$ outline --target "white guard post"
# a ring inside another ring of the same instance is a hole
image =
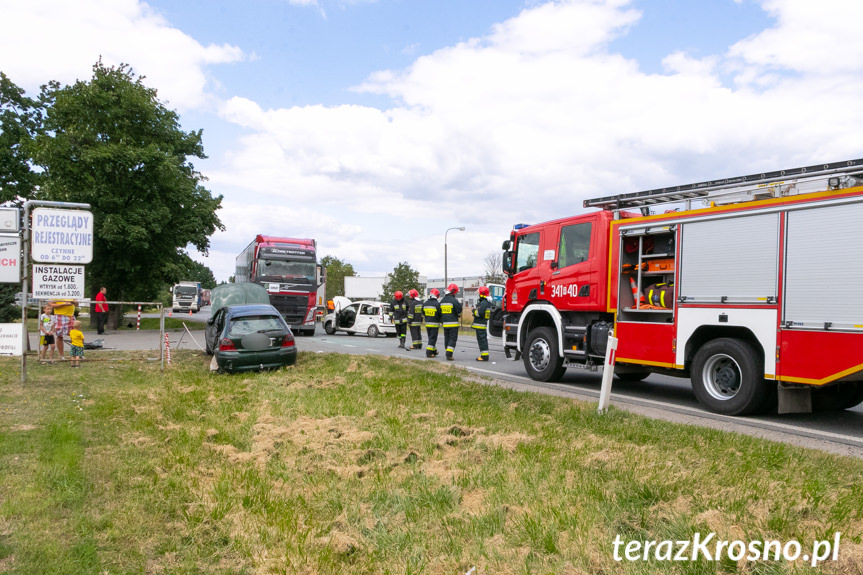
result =
[[[602,414],[606,412],[610,402],[610,397],[615,361],[618,339],[609,335],[606,353],[606,358],[603,372],[600,396],[598,406],[598,412]]]

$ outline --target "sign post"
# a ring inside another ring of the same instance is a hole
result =
[[[78,210],[37,208],[33,210],[32,225],[32,257],[35,262],[66,264],[86,264],[92,262],[93,248],[93,218],[90,212]]]
[[[0,234],[0,283],[11,283],[18,284],[21,280],[21,244],[20,237],[16,234]]]
[[[20,212],[19,208],[12,207],[12,208],[4,207],[0,209],[0,232],[14,232],[16,236],[20,230]]]
[[[24,344],[24,336],[25,330],[22,324],[9,323],[7,324],[0,324],[0,356],[23,356]]]
[[[81,299],[85,298],[84,281],[84,266],[72,265],[32,264],[32,296],[37,299]]]
[[[23,273],[21,279],[23,300],[21,321],[24,341],[21,357],[21,382],[26,383],[26,351],[29,341],[26,328],[27,313],[28,275],[29,256],[32,248],[34,261],[42,263],[68,264],[72,268],[81,267],[81,281],[80,292],[83,293],[83,265],[92,261],[93,241],[93,218],[90,212],[75,209],[89,210],[91,204],[34,200],[24,202],[22,266]],[[62,209],[47,209],[40,207],[33,209],[32,223],[30,209],[35,206],[42,206]],[[77,283],[70,282],[64,285],[74,285],[77,290]],[[0,211],[0,225],[4,221]],[[33,237],[31,242],[31,229]]]

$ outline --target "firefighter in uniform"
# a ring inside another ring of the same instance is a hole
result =
[[[473,311],[473,322],[472,327],[475,331],[480,352],[480,356],[476,358],[476,361],[489,361],[487,330],[488,321],[490,316],[492,307],[488,299],[491,290],[486,286],[482,286],[478,289],[479,301],[477,306]]]
[[[415,289],[410,289],[409,294],[410,298],[407,303],[408,307],[407,318],[412,341],[412,345],[410,349],[421,349],[422,345],[422,338],[421,331],[423,319],[423,302],[419,298],[419,292]]]
[[[446,348],[446,360],[454,360],[453,356],[456,345],[462,310],[462,306],[455,296],[458,292],[458,286],[453,283],[448,286],[440,303],[442,319],[442,326],[444,330],[444,337]]]
[[[407,326],[408,304],[401,291],[394,292],[394,298],[391,303],[392,315],[399,341],[399,348],[405,348],[405,342]]]
[[[434,357],[438,355],[436,344],[441,318],[441,307],[438,301],[439,291],[436,289],[431,289],[429,298],[423,305],[423,311],[428,339],[428,344],[426,348],[426,357]]]

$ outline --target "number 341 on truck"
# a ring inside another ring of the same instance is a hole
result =
[[[540,224],[515,226],[504,246],[503,269],[507,276],[502,325],[506,356],[522,359],[529,376],[540,381],[558,381],[568,367],[596,369],[604,363],[609,334],[618,339],[615,374],[622,379],[640,380],[652,372],[691,378],[694,394],[703,407],[720,414],[743,415],[779,408],[779,413],[848,408],[863,403],[863,159],[859,159],[586,200],[583,205],[600,210]],[[651,216],[651,207],[674,204],[678,208]],[[693,201],[702,202],[705,207],[693,208]]]

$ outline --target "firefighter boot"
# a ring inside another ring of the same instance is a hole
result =
[[[489,355],[487,354],[481,354],[479,358],[478,356],[476,359],[476,361],[481,362],[488,362],[489,360]]]
[[[405,339],[402,335],[399,339],[399,343],[400,342],[398,347],[404,349],[405,347]]]

